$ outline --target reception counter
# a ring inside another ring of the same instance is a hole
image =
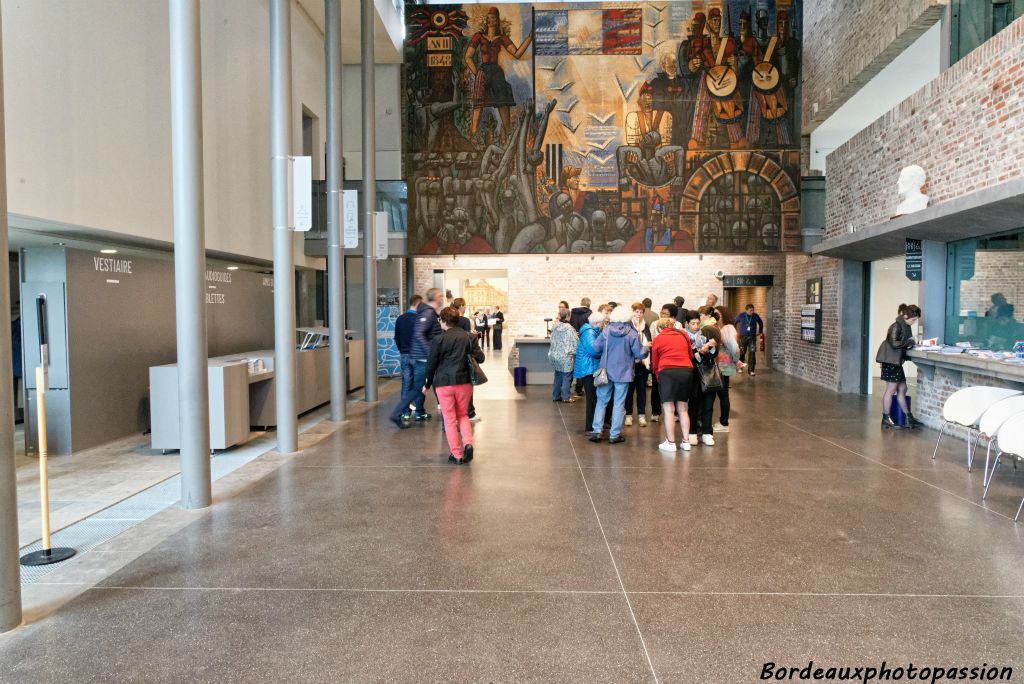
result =
[[[514,344],[514,350],[510,358],[510,370],[517,365],[527,369],[527,385],[551,385],[554,380],[554,373],[548,355],[550,348],[550,339],[539,337],[516,337]]]
[[[914,415],[930,427],[941,428],[943,421],[942,410],[945,402],[952,393],[962,388],[974,386],[991,386],[1011,388],[1024,391],[1024,364],[1011,363],[965,354],[945,354],[935,351],[909,350],[908,359],[918,367],[916,390],[912,388]],[[959,430],[954,430],[953,434],[961,434]]]

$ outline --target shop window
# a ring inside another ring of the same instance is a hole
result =
[[[970,342],[972,346],[999,351],[1012,350],[1016,342],[1024,339],[1024,228],[1007,233],[950,243],[948,250],[948,284],[945,335],[947,344]]]

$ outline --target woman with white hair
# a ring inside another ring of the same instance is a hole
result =
[[[608,382],[597,387],[597,402],[590,441],[599,443],[602,439],[601,435],[606,407],[611,403],[613,408],[609,442],[615,444],[624,442],[621,432],[625,411],[626,392],[634,379],[634,365],[636,361],[645,357],[648,352],[641,342],[639,335],[631,320],[633,311],[627,307],[617,307],[610,314],[610,322],[593,343],[594,350],[601,355],[599,368],[603,368],[607,375]]]
[[[597,390],[594,384],[594,372],[599,368],[601,354],[594,350],[593,344],[602,331],[606,321],[606,314],[600,311],[590,313],[587,321],[580,328],[579,339],[573,372],[578,385],[583,386],[586,404],[585,427],[584,433],[588,438],[593,434],[592,428],[597,400]]]

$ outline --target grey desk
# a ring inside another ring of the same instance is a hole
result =
[[[209,418],[210,422],[210,448],[216,450],[222,450],[246,440],[249,435],[249,397],[247,364],[234,358],[228,359],[209,359],[208,374]],[[179,449],[178,374],[177,363],[150,368],[151,448],[165,451]]]
[[[527,368],[527,385],[551,385],[554,380],[554,372],[548,354],[550,347],[550,338],[517,337],[514,342],[518,355],[519,366]]]

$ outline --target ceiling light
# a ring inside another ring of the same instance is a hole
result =
[[[104,254],[116,254],[118,250],[114,249],[101,249],[100,252]]]
[[[232,271],[238,270],[240,268],[237,266],[229,266],[228,265],[227,270]]]

